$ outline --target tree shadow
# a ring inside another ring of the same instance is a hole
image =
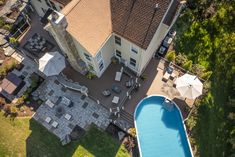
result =
[[[52,157],[70,157],[74,155],[82,155],[86,156],[86,154],[89,154],[98,157],[115,157],[120,148],[121,144],[118,140],[115,139],[110,136],[105,132],[98,129],[96,126],[92,125],[82,138],[76,141],[72,141],[72,142],[64,146],[62,146],[60,141],[56,136],[51,133],[34,119],[30,119],[30,127],[31,133],[27,139],[26,142],[26,156],[29,157],[33,156],[34,157],[39,157],[43,156]]]

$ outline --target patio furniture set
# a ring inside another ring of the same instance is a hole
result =
[[[46,41],[43,37],[38,34],[36,34],[28,40],[29,45],[29,49],[36,52],[44,51],[46,48]]]
[[[63,97],[58,98],[61,99],[60,104],[64,104],[63,105],[71,108],[72,106],[73,108],[73,104],[71,100],[66,97],[63,96]],[[46,117],[45,122],[49,124],[51,124],[52,127],[57,128],[59,124],[58,122],[54,120],[54,122],[51,117],[47,116],[49,117]],[[52,109],[53,109],[55,105],[52,101],[48,99],[45,103],[47,105]],[[63,112],[61,112],[63,116],[65,119],[69,121],[70,119],[71,121],[72,116],[73,115],[71,115],[67,113],[66,113],[63,115]],[[59,113],[60,108],[61,110],[63,109],[58,107],[57,109]]]
[[[104,90],[102,93],[103,96],[108,97],[111,95],[111,92],[112,91],[117,94],[120,94],[121,92],[122,91],[120,86],[115,84],[113,85],[112,86],[111,91],[109,89]],[[120,82],[122,78],[123,71],[124,71],[123,67],[121,67],[120,71],[117,71],[115,77],[115,81]],[[134,84],[134,82],[131,76],[131,80],[127,81],[126,80],[125,86],[128,88],[132,87]],[[118,103],[120,99],[118,96],[114,96],[112,100],[112,103],[117,104],[118,104]]]
[[[166,71],[163,76],[162,80],[167,82],[169,79],[175,80],[173,79],[175,78],[180,74],[178,72],[174,70],[173,65],[172,67],[171,62],[168,67],[167,66]]]

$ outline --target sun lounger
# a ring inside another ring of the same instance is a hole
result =
[[[52,119],[49,117],[48,116],[45,120],[45,122],[49,124],[50,123]]]
[[[119,101],[119,97],[118,96],[114,96],[112,102],[112,103],[117,104]]]
[[[53,108],[55,104],[53,103],[48,99],[45,103],[47,105],[51,108]]]
[[[122,73],[120,72],[116,72],[115,81],[121,81]]]
[[[65,119],[70,120],[72,116],[69,114],[65,114],[64,118],[65,116]]]
[[[171,74],[170,74],[167,72],[166,71],[163,77],[163,80],[166,81],[168,80]]]
[[[52,124],[52,125],[55,129],[58,125],[58,122],[54,121]]]

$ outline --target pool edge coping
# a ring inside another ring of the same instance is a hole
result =
[[[143,100],[144,100],[150,97],[157,96],[163,97],[172,101],[178,110],[180,114],[182,120],[181,122],[183,126],[184,130],[185,133],[187,138],[187,142],[189,146],[191,156],[194,157],[193,153],[191,152],[193,152],[191,146],[191,142],[190,144],[189,138],[187,133],[185,124],[184,123],[185,120],[184,120],[180,109],[176,103],[171,99],[166,96],[158,94],[152,94],[150,95],[149,95],[142,99],[138,104],[135,109],[134,114],[134,124],[136,132],[137,142],[138,142],[138,146],[140,153],[140,157],[142,157],[142,153],[141,148],[139,144],[140,144],[138,135],[138,131],[136,125],[137,127],[136,122],[136,112],[138,107],[139,107]]]

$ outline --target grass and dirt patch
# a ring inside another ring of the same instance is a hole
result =
[[[100,130],[93,126],[89,130],[80,141],[75,141],[65,146],[62,146],[58,138],[49,132],[42,126],[33,119],[25,118],[16,119],[13,121],[3,116],[3,112],[0,112],[0,154],[3,156],[14,156],[23,157],[25,156],[32,157],[30,156],[37,157],[45,156],[50,157],[72,157],[70,156],[79,157],[129,157],[129,154],[122,144],[118,141],[110,136],[106,133]]]

